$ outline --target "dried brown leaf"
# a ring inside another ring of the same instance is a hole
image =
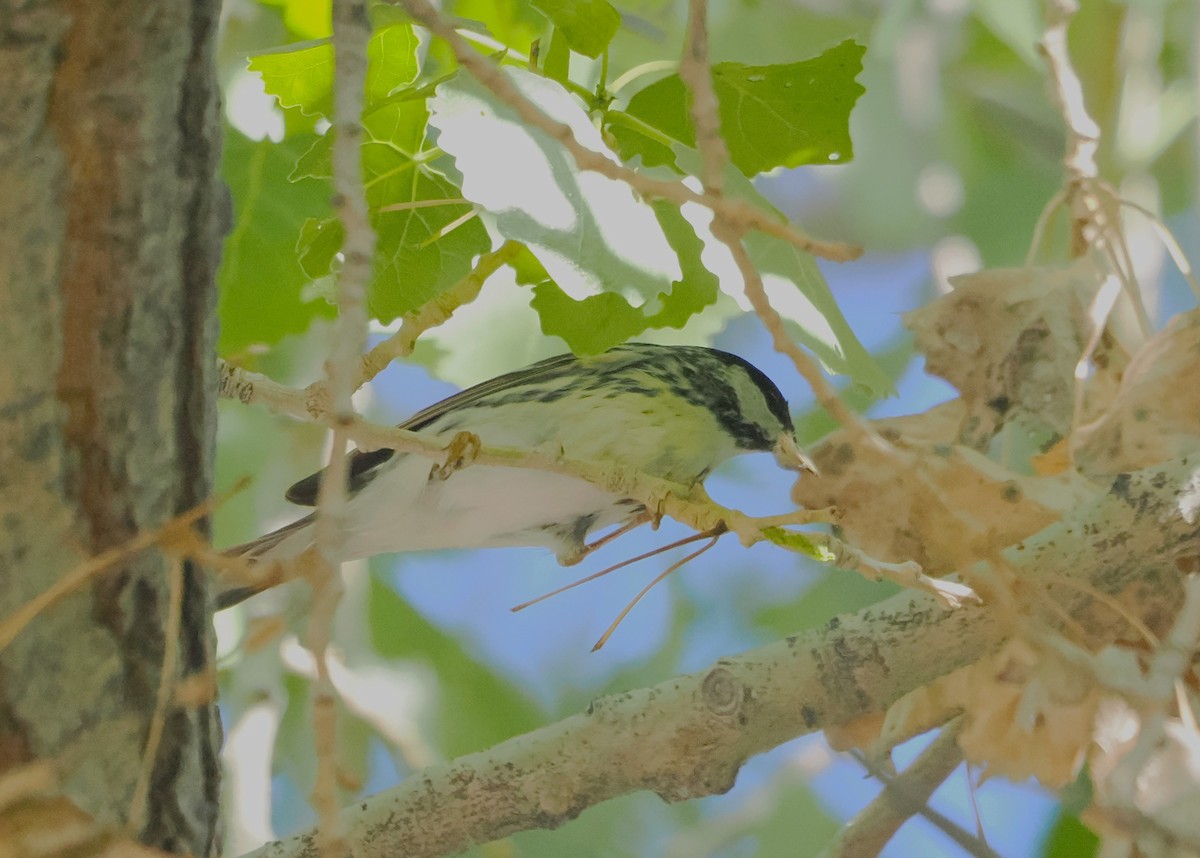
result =
[[[1062,511],[1078,502],[1080,490],[1067,476],[1042,478],[1017,475],[970,449],[950,443],[963,412],[958,400],[917,415],[877,422],[877,429],[901,454],[851,444],[842,432],[832,434],[812,452],[820,476],[807,475],[794,486],[793,499],[804,508],[836,507],[846,541],[877,558],[894,562],[916,560],[930,576],[960,571],[1054,522]]]
[[[1033,776],[1050,788],[1063,787],[1074,779],[1092,741],[1093,725],[1104,690],[1085,672],[1062,660],[1034,650],[1027,642],[1011,639],[998,653],[946,676],[910,694],[889,709],[878,743],[886,748],[925,731],[946,713],[964,712],[967,718],[958,742],[968,760],[984,766],[987,776],[1001,775],[1017,782]]]
[[[1160,463],[1200,448],[1200,310],[1194,309],[1178,315],[1138,351],[1125,371],[1116,397],[1099,419],[1076,433],[1075,463],[1083,472],[1095,476],[1123,473]]]
[[[926,356],[926,370],[949,381],[959,389],[966,408],[957,438],[960,443],[982,450],[1005,423],[1015,420],[1033,433],[1066,436],[1074,423],[1075,367],[1085,353],[1094,327],[1090,309],[1108,274],[1087,257],[1064,269],[1029,268],[988,270],[951,279],[953,291],[924,307],[906,314],[904,322],[915,334],[917,349]],[[1116,340],[1107,334],[1101,337],[1092,359],[1096,372],[1088,381],[1088,402],[1103,405],[1110,401],[1128,357]]]

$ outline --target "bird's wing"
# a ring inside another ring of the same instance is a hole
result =
[[[488,380],[454,394],[418,412],[397,426],[402,429],[417,431],[430,426],[441,418],[480,403],[505,390],[555,379],[577,364],[579,360],[572,354],[568,353],[546,359],[521,369]],[[366,452],[357,450],[349,454],[348,479],[351,494],[358,491],[377,475],[375,470],[394,456],[395,450],[387,448]],[[286,499],[298,505],[315,506],[322,476],[323,469],[295,483],[286,492]],[[618,356],[611,352],[588,361],[602,361],[611,360]]]

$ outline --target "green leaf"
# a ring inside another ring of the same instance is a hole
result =
[[[261,76],[266,92],[276,98],[282,107],[299,109],[307,115],[331,118],[333,105],[334,51],[329,38],[264,52],[250,58],[248,68]],[[383,100],[394,90],[415,80],[419,70],[416,53],[418,42],[411,25],[404,21],[379,27],[373,34],[368,44],[368,66],[365,90],[365,105],[369,109]]]
[[[549,275],[533,253],[522,244],[517,254],[508,264],[513,269],[517,283],[521,285],[537,285],[551,280]]]
[[[463,199],[462,191],[449,178],[434,170],[422,150],[428,114],[423,100],[390,103],[363,120],[369,137],[363,148],[364,181],[377,237],[375,277],[371,292],[371,311],[385,323],[428,302],[471,271],[475,257],[491,248],[491,241],[477,216],[462,221],[474,211],[469,202],[445,203],[437,202]],[[383,210],[393,206],[410,206],[392,211]],[[417,208],[422,203],[434,204]]]
[[[674,281],[670,292],[660,294],[655,302],[648,302],[638,309],[616,293],[606,292],[577,301],[569,297],[553,281],[535,284],[531,306],[539,315],[544,333],[562,338],[578,354],[597,354],[634,337],[651,328],[682,327],[691,316],[716,300],[719,291],[717,279],[699,262],[703,244],[675,205],[659,201],[652,206],[668,240],[676,251],[685,270],[683,279]]]
[[[542,54],[541,71],[547,77],[565,85],[569,79],[570,49],[565,36],[562,31],[552,26],[547,26],[548,34],[541,40]]]
[[[812,558],[820,562],[832,562],[836,556],[827,547],[814,542],[805,533],[785,529],[780,527],[769,527],[762,530],[763,536],[772,543],[786,549]]]
[[[486,230],[476,217],[441,235],[442,231],[472,212],[470,204],[455,204],[379,215],[374,219],[378,232],[375,277],[370,304],[375,315],[385,323],[426,303],[470,273],[475,258],[492,246]],[[414,171],[401,202],[435,201],[455,198],[461,195],[459,189],[445,178],[422,171]]]
[[[335,258],[340,249],[344,239],[344,227],[336,216],[323,219],[311,218],[305,221],[301,228],[297,246],[297,258],[305,272],[310,278],[315,279],[329,275],[333,272]]]
[[[407,23],[394,23],[377,29],[368,43],[368,66],[366,82],[365,105],[368,110],[384,99],[394,90],[412,83],[416,79],[419,69],[417,58],[418,41],[412,26]]]
[[[575,353],[584,355],[600,353],[641,333],[647,326],[646,317],[618,294],[607,292],[576,300],[567,295],[552,281],[533,287],[534,296],[530,303],[541,319],[543,333],[563,339]]]
[[[469,202],[444,203],[438,201],[462,199],[461,190],[450,180],[434,170],[423,150],[427,111],[422,100],[392,100],[364,115],[363,121],[366,137],[362,149],[364,185],[377,237],[374,275],[368,296],[372,315],[385,323],[423,305],[470,272],[475,258],[490,248],[490,241],[482,224],[474,217],[442,235],[443,231],[474,211]],[[344,236],[341,226],[334,218],[305,223],[297,249],[304,269],[314,279],[330,273]],[[331,170],[329,133],[303,154],[292,176],[327,176]]]
[[[249,70],[258,73],[262,79],[266,93],[275,97],[281,106],[298,108],[307,115],[329,117],[332,113],[333,61],[333,48],[328,38],[273,50],[251,57],[248,64]]]
[[[848,40],[817,57],[790,64],[751,66],[738,63],[722,63],[712,66],[713,84],[719,103],[721,130],[734,164],[748,177],[774,168],[850,161],[852,154],[848,117],[858,97],[865,91],[854,79],[861,72],[864,47]],[[679,74],[672,74],[639,91],[630,101],[625,113],[674,141],[693,148],[695,135],[689,109],[690,97]],[[621,156],[628,161],[639,155],[647,166],[675,163],[671,152],[660,139],[637,131],[630,123],[614,121],[608,124]]]
[[[490,35],[497,41],[519,54],[527,55],[530,51],[532,41],[540,36],[546,25],[546,19],[533,9],[526,0],[455,0],[454,13],[464,25]],[[440,40],[435,40],[430,47],[431,53],[443,50]]]
[[[431,100],[431,124],[439,130],[438,144],[454,157],[457,170],[463,175],[463,194],[490,213],[501,236],[525,244],[552,279],[537,286],[532,305],[539,313],[544,331],[562,337],[578,354],[599,352],[651,327],[678,326],[717,297],[716,281],[699,260],[703,244],[690,224],[672,206],[652,206],[636,196],[627,185],[593,173],[581,173],[557,141],[522,124],[509,108],[471,79],[458,79]],[[506,69],[514,83],[554,119],[569,124],[579,140],[597,151],[607,150],[579,101],[554,82],[518,69]]]
[[[596,58],[605,50],[620,27],[622,17],[607,0],[533,0],[533,6],[545,13],[558,30],[562,32],[573,50],[588,57]]]
[[[682,269],[682,279],[674,281],[670,294],[660,295],[661,309],[649,321],[649,326],[657,328],[667,327],[682,328],[691,316],[715,302],[719,293],[719,280],[704,264],[701,257],[705,243],[696,233],[694,227],[683,216],[677,205],[660,200],[651,204],[657,219],[669,243],[676,254]]]
[[[296,257],[296,238],[306,218],[328,215],[330,190],[327,182],[290,183],[286,178],[298,154],[311,144],[312,135],[298,135],[283,142],[253,141],[227,126],[221,173],[232,191],[235,225],[226,239],[218,276],[220,291],[219,315],[221,326],[219,348],[221,355],[233,355],[255,344],[274,344],[285,335],[304,332],[316,316],[333,316],[334,308],[324,300],[306,301],[301,294],[309,280]]]
[[[1042,858],[1089,858],[1098,854],[1100,845],[1099,836],[1074,816],[1061,812],[1052,827],[1043,845],[1041,853]]]

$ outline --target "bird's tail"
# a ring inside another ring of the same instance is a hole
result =
[[[232,557],[239,557],[254,563],[270,560],[283,560],[298,556],[311,545],[311,538],[301,532],[308,530],[316,518],[311,514],[256,539],[225,550],[223,554]],[[236,585],[225,588],[218,592],[216,599],[217,611],[229,608],[275,585],[278,581],[269,579],[252,585]]]

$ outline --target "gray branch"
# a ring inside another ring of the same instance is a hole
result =
[[[555,828],[598,802],[639,790],[651,790],[670,802],[728,791],[744,761],[791,739],[883,709],[903,695],[994,650],[1009,632],[999,612],[976,606],[944,611],[928,595],[903,593],[879,604],[745,654],[719,661],[704,671],[596,700],[586,712],[412,776],[402,784],[343,810],[344,831],[359,858],[402,854],[409,857],[453,855],[469,846],[533,828]],[[1185,459],[1120,478],[1071,516],[1003,552],[1006,563],[1033,586],[1043,575],[1084,581],[1113,594],[1138,581],[1139,614],[1169,619],[1178,605],[1181,575],[1176,558],[1200,544],[1200,472]],[[1061,605],[1101,639],[1125,632],[1124,619],[1108,611],[1088,611],[1092,597],[1062,587]],[[256,850],[253,858],[317,858],[316,840],[312,832]]]

